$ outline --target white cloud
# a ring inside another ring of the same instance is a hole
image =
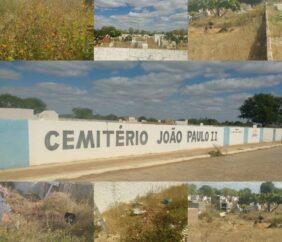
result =
[[[227,93],[245,90],[252,90],[257,88],[266,87],[270,87],[278,85],[282,83],[282,75],[267,75],[269,76],[264,76],[244,78],[235,78],[219,79],[213,80],[198,84],[191,85],[187,85],[187,86],[183,88],[182,93],[189,95],[209,95],[219,93],[223,93],[223,92]]]
[[[6,69],[0,69],[0,79],[13,80],[19,80],[21,76],[20,73],[17,72],[12,70]]]
[[[48,74],[56,76],[65,77],[72,77],[83,76],[87,75],[89,71],[93,68],[93,62],[71,61],[66,62],[64,61],[47,61],[45,62],[27,62],[22,65],[19,65],[18,69],[22,71],[25,70],[32,72],[35,72]]]
[[[215,62],[211,63],[199,62],[117,62],[98,62],[90,63],[90,67],[78,67],[77,70],[84,70],[88,73],[92,70],[103,69],[103,72],[98,72],[100,77],[97,81],[94,72],[91,86],[80,85],[78,80],[85,81],[84,76],[76,78],[76,86],[58,81],[42,81],[26,87],[0,87],[0,93],[8,92],[15,95],[26,97],[38,97],[48,104],[49,108],[62,113],[69,113],[73,107],[87,107],[93,109],[95,113],[107,114],[112,112],[117,115],[150,116],[157,118],[190,118],[209,117],[224,120],[236,120],[239,114],[238,109],[245,99],[257,92],[265,89],[277,95],[281,95],[282,77],[282,69],[277,65],[271,67],[272,63],[264,64],[258,67],[265,71],[255,70],[256,63],[252,63],[245,67],[246,63],[223,63]],[[38,72],[52,69],[47,62],[48,68],[40,65],[40,69],[33,72]],[[62,63],[56,63],[64,66],[59,68],[63,73],[64,67],[71,67]],[[86,75],[87,81],[91,78],[90,74]],[[101,73],[106,73],[106,77],[101,77]],[[85,65],[82,61],[76,65]],[[137,67],[134,71],[128,70]]]
[[[152,31],[168,31],[176,29],[188,29],[188,22],[187,7],[188,5],[187,0],[153,0],[149,1],[145,0],[113,0],[109,1],[103,0],[97,0],[95,3],[95,8],[101,12],[95,14],[95,28],[100,28],[103,26],[107,26],[111,25],[121,29],[128,29],[131,27],[136,29]],[[113,15],[103,14],[107,10],[115,9],[127,6],[133,8],[128,13],[124,14],[111,14]]]

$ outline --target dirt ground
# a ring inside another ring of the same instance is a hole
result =
[[[231,214],[222,219],[221,217],[213,218],[213,222],[209,222],[200,220],[200,224],[189,227],[188,238],[188,242],[199,242],[203,241],[216,242],[220,241],[239,242],[276,242],[281,241],[282,235],[282,228],[267,228],[269,225],[268,221],[264,223],[255,225],[253,220],[248,220],[244,219],[238,215]]]
[[[189,60],[266,60],[266,40],[265,35],[266,31],[263,10],[261,8],[253,10],[249,13],[243,14],[241,16],[234,13],[222,18],[208,17],[205,19],[195,20],[189,24],[188,45]],[[206,30],[205,29],[209,22],[213,22],[213,28]],[[221,31],[225,26],[227,27],[227,31]]]

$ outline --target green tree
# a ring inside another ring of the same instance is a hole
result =
[[[256,195],[252,193],[251,189],[247,188],[243,189],[238,192],[239,198],[239,203],[243,205],[244,203],[244,205],[248,205],[252,202],[257,202],[257,200]]]
[[[265,0],[239,0],[240,3],[251,4],[249,5],[254,6],[263,2]]]
[[[188,193],[191,195],[196,195],[197,193],[197,186],[194,184],[189,184],[188,187]]]
[[[271,204],[273,201],[273,193],[275,190],[276,189],[274,184],[271,182],[264,182],[266,183],[262,183],[260,187],[260,194],[261,192],[260,200],[263,202],[267,203],[267,209],[269,213],[271,210]]]
[[[262,124],[262,126],[270,125],[271,124],[278,123],[281,119],[282,112],[281,111],[282,101],[281,97],[276,97],[270,94],[258,94],[254,96],[245,100],[244,104],[239,108],[241,115],[238,117],[245,119],[250,120],[253,122]]]
[[[157,123],[159,121],[156,119],[151,117],[147,119],[148,122]]]
[[[4,94],[0,95],[0,107],[3,108],[24,108],[24,104],[23,99],[19,98],[19,97],[8,94]]]
[[[260,192],[263,194],[268,194],[272,193],[275,189],[275,185],[271,182],[264,182],[266,183],[262,183],[260,187]]]
[[[220,189],[220,191],[221,195],[226,196],[237,196],[238,194],[239,193],[235,190],[230,188],[222,188],[224,189]]]
[[[34,98],[28,98],[24,99],[24,107],[26,108],[33,109],[35,113],[40,113],[47,109],[47,105],[42,101],[40,99]]]
[[[199,190],[198,189],[200,195],[211,197],[213,199],[216,195],[215,190],[211,187],[207,185],[204,185],[200,187]]]
[[[4,95],[0,95],[0,107],[5,108],[14,108],[29,109],[33,109],[35,113],[39,113],[47,109],[47,105],[41,100],[37,98],[28,98],[24,99],[19,97],[8,94],[2,94]]]
[[[79,108],[73,108],[72,113],[73,111],[74,118],[81,119],[93,119],[93,111],[90,109],[86,108],[82,108],[78,107]]]
[[[131,26],[128,30],[129,34],[134,34],[134,30]]]
[[[189,12],[197,12],[200,10],[205,10],[203,11],[209,10],[213,15],[217,17],[221,17],[224,15],[229,11],[227,10],[236,11],[240,10],[240,4],[238,0],[191,0],[190,2],[189,0],[188,6]]]
[[[121,35],[122,33],[122,31],[115,28],[116,27],[110,26],[105,26],[100,29],[94,29],[94,36],[95,42],[99,43],[106,35],[109,35],[111,37],[117,37]]]
[[[140,116],[138,119],[139,123],[140,122],[143,120],[147,121],[146,120],[148,119],[144,116]]]

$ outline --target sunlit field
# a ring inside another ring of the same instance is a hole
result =
[[[10,61],[15,60],[93,60],[93,47],[94,43],[93,30],[94,21],[93,14],[93,2],[88,0],[0,0],[0,60],[6,60]]]

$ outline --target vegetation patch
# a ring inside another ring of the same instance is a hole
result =
[[[220,148],[216,147],[215,146],[215,150],[209,152],[209,155],[212,157],[219,157],[223,156],[223,154]]]
[[[282,234],[282,189],[276,187],[271,181],[260,184],[260,192],[254,192],[249,188],[237,189],[233,189],[228,186],[220,189],[208,185],[204,185],[199,188],[190,183],[188,188],[189,194],[188,198],[189,208],[197,209],[198,214],[198,218],[193,217],[193,221],[188,220],[188,241],[192,242],[205,241],[215,242],[220,241],[260,241],[280,241]],[[232,187],[236,187],[237,184],[233,184]]]
[[[3,188],[1,185],[1,195],[4,199],[5,203],[10,207],[9,213],[2,215],[0,227],[0,241],[4,241],[35,242],[39,241],[46,242],[56,241],[67,242],[93,242],[94,227],[93,220],[93,209],[88,200],[78,202],[65,193],[53,191],[46,199],[41,199],[33,194],[35,196],[30,196],[22,194],[17,190],[8,187],[5,197],[2,192]]]
[[[6,60],[10,61],[15,60],[93,60],[93,48],[94,44],[93,25],[93,1],[83,0],[0,0],[0,60]]]
[[[110,209],[103,214],[103,216],[107,224],[109,236],[101,240],[102,232],[95,234],[96,238],[95,241],[103,241],[144,242],[149,242],[162,241],[166,242],[175,241],[180,241],[184,238],[183,231],[187,224],[187,198],[188,194],[186,185],[172,187],[159,193],[151,193],[143,197],[137,198],[135,202],[128,204],[120,204]]]
[[[193,0],[189,2],[189,15],[190,19],[188,39],[188,47],[189,59],[194,60],[265,60],[266,58],[265,11],[264,5],[259,1],[255,1],[253,5],[246,4],[245,1],[223,1],[219,0],[213,1]]]

